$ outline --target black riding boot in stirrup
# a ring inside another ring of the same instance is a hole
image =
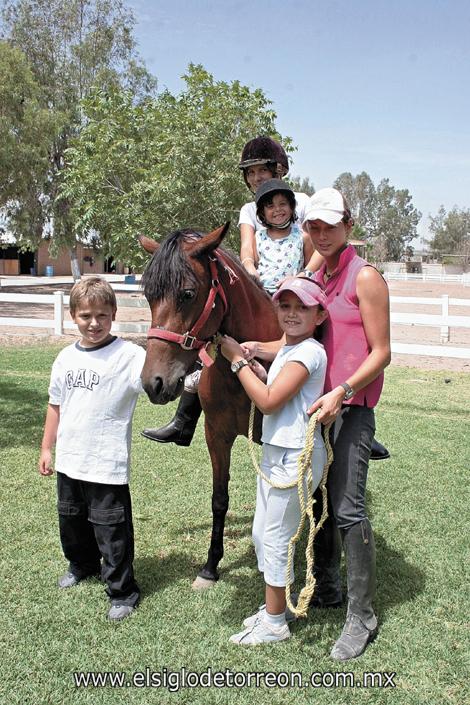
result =
[[[198,394],[189,392],[184,390],[181,396],[174,418],[166,425],[157,429],[144,429],[141,434],[148,439],[162,443],[174,443],[180,446],[189,446],[191,442],[202,410]]]
[[[372,601],[375,595],[376,580],[375,557],[375,546],[372,528],[368,519],[364,520],[341,532],[343,537],[343,544],[346,560],[347,569],[348,607],[346,621],[341,635],[335,644],[330,654],[333,659],[343,661],[358,657],[363,653],[367,646],[377,635],[377,619],[372,606]]]
[[[386,447],[385,447],[374,438],[372,442],[370,460],[382,460],[390,458],[390,453]]]

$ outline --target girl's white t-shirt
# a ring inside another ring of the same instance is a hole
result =
[[[276,356],[268,372],[267,384],[270,385],[287,363],[293,361],[302,363],[309,373],[309,377],[296,395],[291,399],[278,411],[263,417],[262,442],[286,448],[304,448],[307,428],[310,418],[307,414],[307,409],[322,395],[325,379],[327,359],[325,351],[322,345],[311,337],[293,346],[284,345]],[[321,433],[320,424],[317,424],[314,435],[316,448],[324,445]]]

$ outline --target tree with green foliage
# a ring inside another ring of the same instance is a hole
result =
[[[456,263],[462,263],[465,272],[468,270],[470,263],[470,209],[459,209],[456,205],[447,213],[442,204],[436,216],[430,218],[430,224],[429,228],[434,237],[426,242],[430,247],[432,251],[440,256],[446,255],[455,255],[454,259]]]
[[[239,244],[236,226],[239,210],[249,195],[237,165],[245,142],[257,135],[269,135],[281,141],[288,151],[293,149],[290,139],[281,137],[275,129],[275,115],[261,89],[252,90],[236,81],[229,83],[217,80],[200,65],[190,65],[184,79],[185,89],[176,96],[166,90],[156,97],[136,105],[130,94],[116,89],[96,92],[83,102],[86,123],[67,154],[68,165],[62,192],[65,198],[74,204],[73,217],[79,232],[98,232],[105,252],[133,266],[141,266],[144,260],[136,237],[141,233],[159,239],[176,229],[187,227],[207,231],[230,219],[233,224],[229,240],[234,248]]]
[[[388,179],[383,179],[378,185],[376,190],[377,202],[377,217],[374,235],[385,243],[387,260],[399,261],[403,256],[406,245],[417,236],[417,226],[422,214],[412,205],[412,197],[407,189],[397,189],[390,184]]]
[[[74,223],[70,203],[65,199],[58,200],[57,196],[65,165],[64,154],[72,138],[78,134],[85,121],[80,102],[96,87],[112,90],[118,87],[127,89],[135,101],[155,90],[155,82],[142,65],[137,54],[132,33],[135,18],[120,0],[4,0],[2,11],[3,35],[9,46],[20,49],[26,57],[33,77],[40,90],[40,105],[52,115],[54,135],[47,134],[49,159],[46,173],[41,165],[36,174],[38,198],[31,202],[20,187],[8,204],[9,229],[19,238],[27,239],[32,247],[37,247],[42,236],[44,223],[48,223],[52,232],[51,249],[54,253],[66,246],[70,252],[74,277],[79,276],[76,250],[77,236],[81,236]],[[25,231],[25,224],[31,222],[30,230]],[[0,173],[1,181],[5,174]]]
[[[365,171],[355,176],[349,172],[341,173],[334,183],[334,187],[341,191],[346,198],[351,209],[352,214],[357,226],[367,233],[373,233],[375,229],[377,204],[376,199],[376,189],[369,175]]]
[[[315,192],[314,184],[310,181],[309,177],[302,178],[295,176],[288,179],[290,185],[295,192],[308,194],[308,196],[312,196]]]
[[[377,261],[394,260],[400,260],[403,255],[407,243],[417,236],[416,228],[422,214],[412,205],[412,198],[407,189],[397,189],[389,183],[389,179],[383,179],[376,188],[368,173],[363,172],[355,176],[346,171],[335,180],[334,187],[341,191],[349,203],[355,223],[353,237],[370,240],[373,247],[372,255]]]
[[[43,94],[33,75],[26,58],[20,50],[11,46],[6,42],[0,40],[0,206],[7,222],[13,217],[16,226],[17,244],[20,249],[27,249],[30,242],[40,240],[46,223],[42,202],[43,196],[43,185],[47,180],[50,167],[50,146],[57,132],[57,123],[55,114],[46,107]]]

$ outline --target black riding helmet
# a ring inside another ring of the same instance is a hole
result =
[[[264,206],[271,201],[274,196],[278,193],[282,193],[288,201],[292,209],[292,214],[288,221],[280,226],[274,226],[279,229],[287,228],[290,224],[296,221],[297,217],[295,212],[296,204],[295,194],[290,186],[281,179],[273,178],[262,183],[257,190],[255,195],[256,211],[257,217],[263,225],[269,227],[271,224],[266,221],[264,217]]]
[[[286,152],[280,144],[271,138],[259,136],[249,141],[245,146],[242,152],[239,168],[243,171],[244,180],[248,187],[249,187],[246,177],[246,171],[249,167],[262,164],[267,166],[270,170],[274,177],[277,176],[282,177],[286,175],[289,169],[289,164]]]

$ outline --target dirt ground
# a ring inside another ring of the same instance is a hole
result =
[[[470,304],[470,288],[458,284],[421,282],[389,281],[389,287],[391,296],[438,297],[447,293],[451,298],[468,299]],[[77,336],[71,331],[60,338],[51,334],[48,329],[9,327],[0,325],[0,346],[13,346],[56,343],[60,340],[65,343],[73,341]],[[433,370],[470,371],[470,360],[442,357],[433,357],[398,354],[393,353],[392,358],[393,365]],[[392,342],[414,343],[428,345],[439,345],[440,330],[435,327],[400,325],[392,325]],[[50,318],[52,314],[52,307],[38,304],[0,303],[0,317]],[[71,289],[71,284],[51,285],[45,285],[24,287],[18,286],[2,286],[0,291],[7,293],[52,293],[60,289],[66,293]],[[117,315],[117,321],[136,322],[150,322],[149,308],[127,308],[120,305]],[[453,347],[470,347],[470,329],[458,328],[451,328],[449,345]],[[431,314],[440,314],[440,306],[414,305],[413,311]],[[467,308],[450,306],[450,314],[459,315],[469,315]],[[126,338],[145,343],[145,336],[137,334],[121,334]],[[395,312],[412,310],[410,306],[393,304],[390,309]],[[119,297],[141,298],[142,294],[118,292]]]
[[[468,299],[470,304],[470,288],[459,284],[449,283],[388,281],[390,296],[433,298],[448,294],[450,298],[463,299]],[[433,370],[470,371],[470,360],[455,358],[419,356],[392,353],[392,365]],[[405,325],[392,324],[392,342],[413,343],[424,345],[440,345],[440,330],[436,327]],[[391,303],[391,312],[409,312],[413,310],[417,313],[436,314],[441,314],[441,307],[428,305],[410,305]],[[470,328],[451,328],[449,346],[470,348]],[[449,315],[470,315],[467,308],[449,306]]]

